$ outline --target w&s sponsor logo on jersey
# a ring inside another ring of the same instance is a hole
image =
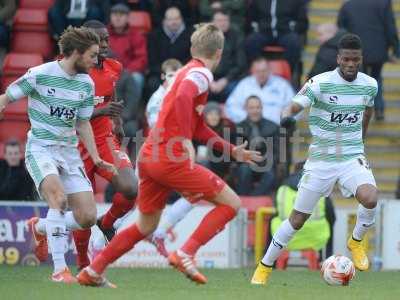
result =
[[[353,124],[357,122],[360,118],[360,114],[361,115],[359,112],[355,113],[336,113],[332,112],[330,121],[333,122],[341,124]]]
[[[75,118],[76,114],[76,108],[69,108],[57,106],[50,106],[50,114],[51,116],[55,116],[59,118],[63,118],[69,120],[71,120]]]

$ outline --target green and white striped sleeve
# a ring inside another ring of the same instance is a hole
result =
[[[311,78],[295,96],[292,101],[299,104],[304,108],[306,108],[313,105],[313,104],[317,102],[318,97],[319,93],[319,87],[318,83],[315,82],[315,79]]]
[[[82,103],[78,111],[78,116],[76,117],[80,120],[90,120],[94,110],[94,87],[93,83],[89,86],[91,86],[91,88],[86,98]]]
[[[378,84],[376,80],[373,80],[373,84],[370,88],[369,86],[368,99],[368,100],[366,104],[367,107],[374,107],[374,101],[377,95],[378,91]]]
[[[8,86],[6,90],[6,95],[12,100],[10,101],[15,101],[20,99],[31,94],[35,89],[36,85],[36,78],[31,69],[29,69],[27,73],[26,73]]]

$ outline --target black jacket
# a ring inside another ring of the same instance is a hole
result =
[[[307,13],[307,8],[308,0],[254,0],[249,8],[250,20],[258,23],[260,32],[265,33],[270,36],[273,35],[273,31],[276,30],[279,35],[283,35],[291,32],[295,32],[299,34],[306,34],[309,25]],[[274,16],[276,19],[276,25],[272,25]],[[274,5],[276,5],[276,12],[273,14]]]
[[[350,0],[343,5],[338,16],[338,26],[345,29],[350,32],[359,35],[362,41],[363,47],[363,59],[366,64],[373,64],[382,63],[386,61],[388,57],[388,50],[391,46],[394,51],[395,55],[399,56],[399,43],[395,21],[394,19],[391,0]]]
[[[251,150],[256,150],[261,152],[265,159],[270,159],[269,155],[273,153],[273,167],[275,167],[279,161],[279,126],[273,122],[269,120],[262,118],[260,121],[254,124],[253,122],[248,119],[246,119],[237,125],[237,136],[241,137],[249,143],[250,147],[255,145],[255,138],[252,133],[252,128],[253,124],[257,126],[261,135],[257,136],[262,138],[267,142],[260,143],[254,148]],[[272,138],[272,145],[268,143],[268,138]],[[268,145],[273,147],[273,149],[267,149]],[[268,150],[268,154],[266,154]]]
[[[238,80],[240,76],[244,73],[246,66],[246,58],[243,46],[243,37],[242,33],[234,28],[232,28],[224,34],[225,38],[224,47],[220,64],[214,73],[215,80],[217,80],[225,76],[229,81],[234,80]]]
[[[33,198],[34,185],[29,175],[24,166],[22,161],[19,166],[15,167],[10,167],[5,160],[0,160],[0,200],[32,200]]]
[[[317,54],[313,67],[309,73],[308,78],[310,78],[314,76],[325,72],[334,70],[337,66],[338,43],[341,38],[347,32],[344,30],[339,30],[334,37],[323,43],[320,47]]]
[[[185,29],[179,36],[174,43],[171,43],[169,37],[167,36],[162,28],[157,29],[150,34],[148,40],[148,47],[149,63],[148,63],[151,75],[159,75],[161,71],[161,64],[166,60],[172,58],[178,59],[182,64],[186,64],[190,59],[191,56],[190,51],[191,44],[190,39],[193,30],[191,27]]]

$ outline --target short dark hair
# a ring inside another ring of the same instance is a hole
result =
[[[19,141],[15,139],[11,139],[7,141],[4,146],[4,152],[5,152],[7,147],[16,147],[16,146],[20,147],[21,145]]]
[[[247,97],[245,101],[245,106],[247,106],[249,101],[251,100],[249,99],[255,99],[257,100],[262,104],[261,98],[259,96],[255,95],[251,95]]]
[[[99,36],[91,29],[84,27],[80,27],[80,28],[69,26],[62,34],[58,43],[61,54],[67,57],[71,56],[74,50],[77,50],[81,55],[92,46],[100,43]]]
[[[358,35],[349,33],[350,34],[345,34],[339,41],[338,48],[339,50],[344,49],[356,50],[360,50],[362,49],[362,45],[360,37]]]
[[[106,28],[106,25],[103,23],[97,20],[89,20],[85,22],[82,26],[87,28],[94,29],[99,29]]]

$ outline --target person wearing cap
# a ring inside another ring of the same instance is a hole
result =
[[[88,20],[97,20],[106,24],[109,8],[109,1],[97,0],[56,0],[52,7],[48,10],[49,30],[52,38],[57,41],[66,28],[71,25],[75,27],[78,27]]]
[[[148,63],[147,54],[147,38],[135,28],[130,27],[129,22],[129,16],[130,10],[128,6],[122,3],[112,5],[110,16],[110,23],[108,27],[109,34],[110,56],[122,63],[124,70],[120,80],[117,85],[117,95],[125,94],[126,99],[125,108],[122,114],[123,119],[127,122],[125,126],[126,132],[129,136],[134,136],[137,128],[136,121],[139,102],[141,101],[144,82],[144,73],[147,68]],[[122,91],[128,90],[128,94]]]

